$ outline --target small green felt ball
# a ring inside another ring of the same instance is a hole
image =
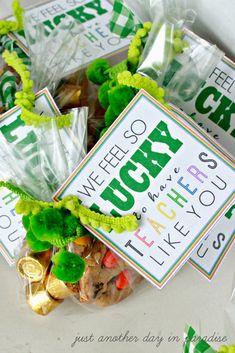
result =
[[[107,109],[109,105],[109,98],[108,93],[110,89],[110,83],[109,81],[105,81],[100,87],[98,93],[98,99],[102,108]]]
[[[46,241],[50,242],[56,239],[59,239],[63,234],[63,217],[62,213],[58,210],[50,208],[47,208],[37,214],[32,216],[30,221],[31,229],[37,239],[42,241]]]
[[[30,228],[30,222],[31,214],[29,215],[24,215],[22,218],[22,223],[26,231],[27,230]]]
[[[235,353],[235,346],[234,345],[230,345],[228,349],[228,353]]]
[[[59,252],[55,254],[52,258],[53,265],[52,269],[52,273],[59,279],[65,282],[74,283],[80,280],[85,270],[85,262],[82,257],[76,254],[69,252],[65,251],[63,252]]]
[[[86,73],[89,80],[96,84],[101,84],[105,82],[108,78],[108,74],[104,73],[110,68],[109,62],[105,59],[97,59],[91,63],[88,67]]]
[[[103,129],[102,130],[100,133],[100,138],[104,135],[109,128],[110,127],[106,127]]]
[[[119,115],[115,113],[112,107],[113,106],[109,106],[106,112],[105,113],[104,117],[105,125],[108,127],[115,121],[118,116]]]
[[[116,114],[116,116],[120,115],[121,113],[126,107],[133,98],[134,98],[135,94],[134,90],[131,88],[127,86],[116,86],[109,91],[109,98],[110,106],[112,107],[112,111]]]
[[[52,248],[52,245],[48,242],[43,242],[39,240],[34,236],[33,232],[29,229],[27,232],[26,237],[27,244],[29,245],[30,249],[34,252],[40,252],[48,250]]]
[[[77,224],[76,233],[77,237],[81,237],[86,235],[87,233],[87,229],[84,227],[79,223]]]
[[[78,225],[78,219],[74,216],[70,214],[66,215],[65,215],[63,220],[64,222],[64,230],[63,232],[65,237],[69,237],[74,235],[76,234],[76,230]]]

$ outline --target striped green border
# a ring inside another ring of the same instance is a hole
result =
[[[54,198],[57,202],[61,198],[68,187],[82,170],[89,161],[93,158],[96,153],[105,142],[115,129],[117,129],[120,124],[127,114],[133,107],[141,97],[145,97],[149,101],[156,107],[161,110],[164,114],[173,120],[196,139],[204,145],[220,158],[226,164],[233,169],[234,163],[219,150],[217,145],[211,143],[208,139],[203,136],[200,136],[195,128],[191,125],[182,120],[171,112],[165,107],[158,102],[144,90],[141,90],[130,103],[119,117],[108,130],[79,165],[54,196]],[[171,269],[166,274],[161,281],[157,279],[144,269],[120,249],[100,231],[94,229],[90,227],[86,227],[107,244],[111,248],[127,260],[132,263],[133,266],[146,277],[156,284],[160,289],[166,283],[169,278],[173,275],[177,268],[181,266],[187,260],[189,255],[192,251],[200,242],[204,236],[221,216],[232,202],[234,198],[234,194],[232,194],[222,206],[219,212],[209,221],[201,232],[199,237],[193,242],[189,246]]]
[[[37,99],[43,96],[46,100],[51,109],[56,115],[61,114],[52,97],[48,89],[46,88],[44,88],[36,94],[36,97]],[[14,264],[14,256],[12,256],[6,247],[0,239],[0,250],[5,259],[12,265]],[[19,110],[20,112],[21,108],[18,106],[16,106],[14,107],[5,113],[0,116],[0,122],[1,122],[8,118],[13,114]]]

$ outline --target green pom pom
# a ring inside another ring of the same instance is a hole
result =
[[[100,133],[100,138],[104,135],[109,128],[110,127],[107,127],[103,129]]]
[[[80,223],[77,224],[76,233],[78,237],[80,237],[85,236],[87,233],[86,227],[85,229]]]
[[[32,216],[30,221],[31,227],[32,230],[35,236],[38,240],[45,241],[53,242],[53,240],[58,239],[63,236],[63,218],[62,213],[58,210],[50,208],[47,208],[37,214]]]
[[[26,230],[28,231],[30,227],[30,221],[31,215],[24,215],[22,218],[22,223],[25,229]]]
[[[105,113],[104,117],[105,123],[106,126],[108,127],[115,121],[118,116],[119,115],[115,113],[112,107],[113,106],[109,106],[109,107]]]
[[[101,106],[105,109],[107,109],[109,105],[109,98],[108,93],[110,89],[110,83],[109,81],[105,81],[100,87],[98,93],[98,98]]]
[[[74,235],[76,234],[76,230],[78,225],[78,219],[74,216],[70,214],[69,214],[64,217],[64,235],[65,237],[69,237]]]
[[[105,73],[110,67],[109,62],[105,59],[98,59],[94,61],[88,66],[86,73],[89,80],[96,84],[101,84],[105,82],[109,77],[107,73]]]
[[[114,87],[109,93],[109,101],[112,108],[112,110],[116,115],[117,117],[122,112],[133,98],[134,98],[135,94],[134,90],[131,88],[127,86],[116,86],[118,87]]]
[[[63,252],[59,252],[55,254],[52,258],[53,265],[52,269],[52,273],[59,279],[65,282],[74,283],[80,280],[85,270],[85,262],[82,257],[76,254],[65,251]]]
[[[26,239],[27,243],[32,251],[36,252],[40,252],[45,251],[52,248],[52,245],[48,242],[43,242],[39,240],[34,236],[33,232],[29,229],[26,235]]]
[[[228,353],[235,353],[235,346],[234,345],[230,345],[228,349]]]

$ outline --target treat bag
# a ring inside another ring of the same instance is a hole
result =
[[[4,61],[0,57],[0,114],[14,107],[15,105],[15,93],[21,89],[21,84],[20,79],[17,73],[11,68],[7,66]],[[0,38],[0,55],[6,50],[10,52],[16,52],[18,56],[29,69],[30,67],[30,60],[28,56],[24,53],[22,49],[20,49],[14,40],[9,37],[5,35]]]
[[[163,6],[163,0],[114,0],[113,13],[110,22],[109,27],[112,32],[123,38],[125,38],[131,35],[135,34],[136,30],[140,27],[142,23],[155,20],[154,19],[157,13],[159,17],[162,16],[164,11]]]
[[[109,249],[102,242],[90,235],[76,239],[76,241],[70,244],[70,251],[83,257],[86,264],[86,269],[79,283],[71,284],[66,284],[74,294],[74,300],[81,304],[91,304],[100,307],[104,307],[119,303],[130,295],[131,295],[143,278],[117,255]]]
[[[79,255],[85,260],[86,268],[80,280],[72,283],[63,281],[54,276],[52,258],[60,250],[55,247],[44,251],[32,252],[25,241],[22,242],[22,246],[18,255],[17,270],[24,292],[26,302],[31,310],[40,315],[47,315],[66,299],[71,298],[76,304],[85,305],[87,309],[98,307],[104,307],[116,304],[125,299],[133,293],[141,282],[143,278],[114,253],[110,250],[101,242],[85,231],[84,235],[67,245],[67,251]]]
[[[68,167],[67,174],[70,175],[74,170],[77,166],[80,161],[86,156],[87,152],[87,129],[88,109],[86,106],[81,108],[75,108],[70,111],[73,115],[73,119],[72,119],[70,127],[64,127],[60,132],[61,137],[63,141],[63,144]]]
[[[174,6],[176,5],[174,0],[170,0],[163,3],[164,10],[163,15],[156,14],[151,31],[145,46],[139,63],[138,72],[155,80],[161,85],[172,61],[176,55],[182,52],[187,43],[182,40],[182,31],[185,26],[189,27],[194,22],[196,15],[194,11],[185,7]]]
[[[224,53],[216,47],[199,38],[196,42],[191,41],[187,38],[186,31],[193,24],[196,15],[193,10],[187,9],[187,1],[183,2],[184,6],[178,7],[174,0],[164,1],[164,14],[162,17],[156,16],[154,23],[143,51],[137,72],[147,76],[158,82],[159,85],[165,87],[166,91],[166,99],[170,102],[180,107],[182,102],[190,100],[194,97],[204,83],[210,73],[212,68],[219,62]]]
[[[143,23],[148,21],[152,21],[155,19],[156,15],[161,16],[163,15],[164,11],[163,1],[161,0],[137,0],[135,1],[129,0],[122,1],[133,13],[136,18],[136,22],[138,20]]]
[[[159,79],[159,80],[166,91],[166,99],[180,108],[183,106],[183,102],[189,101],[194,97],[204,84],[212,70],[221,59],[223,57],[224,53],[215,46],[200,38],[199,37],[195,43],[189,43],[189,45],[182,54],[177,55],[173,61],[169,63],[169,65],[166,71]]]
[[[44,316],[48,314],[52,311],[59,305],[64,301],[58,297],[62,297],[61,291],[59,292],[57,291],[57,298],[54,298],[50,293],[54,294],[56,290],[55,285],[56,287],[60,281],[53,277],[50,273],[51,263],[51,259],[56,250],[54,249],[50,249],[46,251],[40,252],[32,252],[27,245],[24,241],[21,250],[19,254],[19,258],[17,264],[17,271],[22,284],[25,296],[26,303],[32,311],[40,315]]]
[[[77,21],[68,16],[64,16],[60,23],[51,31],[41,23],[35,23],[35,20],[28,16],[26,11],[24,22],[24,29],[31,61],[31,78],[33,78],[35,91],[38,91],[44,87],[47,86],[55,99],[59,104],[59,108],[66,106],[73,99],[73,107],[77,107],[81,93],[81,84],[83,77],[81,70],[75,73],[71,71],[70,67],[76,55],[76,60],[79,58],[81,66],[83,63],[83,46],[81,38],[84,27]]]
[[[53,194],[62,184],[71,173],[75,167],[86,156],[87,108],[76,108],[71,111],[71,123],[70,127],[58,128],[56,117],[52,117],[49,121],[39,128],[30,128],[30,134],[31,138],[29,143],[28,139],[23,139],[21,143],[13,144],[9,144],[1,134],[0,138],[1,152],[2,159],[7,168],[2,169],[4,180],[10,180],[36,199],[46,201],[51,201]]]

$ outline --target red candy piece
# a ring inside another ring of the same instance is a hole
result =
[[[108,250],[105,255],[102,262],[104,266],[111,269],[112,268],[116,267],[118,263],[119,258],[118,257],[116,254],[109,250]]]
[[[115,281],[115,284],[118,289],[124,289],[128,287],[130,285],[131,281],[131,274],[130,270],[126,269],[127,270],[122,271],[117,277]]]

